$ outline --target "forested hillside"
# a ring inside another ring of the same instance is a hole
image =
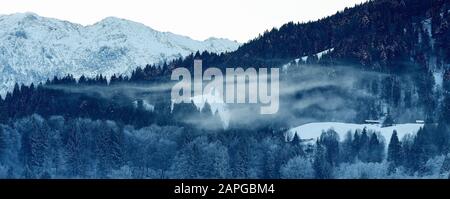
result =
[[[14,89],[0,100],[0,178],[321,178],[450,178],[450,2],[443,0],[374,0],[317,21],[305,23],[288,23],[277,29],[269,30],[232,52],[218,54],[207,52],[199,52],[166,63],[143,66],[132,71],[130,75],[118,75],[74,78],[73,74],[51,77],[45,83],[26,85],[15,84]],[[174,104],[170,98],[170,90],[174,83],[169,77],[173,69],[179,67],[193,68],[194,59],[202,59],[204,67],[280,67],[280,111],[275,115],[259,116],[253,106],[225,106],[230,113],[230,122],[225,128],[218,110],[214,111],[208,102],[202,109],[196,103]],[[349,129],[345,136],[340,136],[337,129],[327,128],[317,138],[303,137],[300,131],[292,137],[287,135],[297,126],[319,122],[337,122],[348,125],[370,123],[380,128],[392,128],[389,140],[379,132],[367,128]],[[399,137],[395,128],[413,123],[424,125]]]

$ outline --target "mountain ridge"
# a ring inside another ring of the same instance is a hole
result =
[[[305,22],[287,22],[279,28],[274,28],[266,31],[255,38],[241,45],[237,50],[224,55],[214,56],[209,60],[209,65],[232,66],[265,66],[278,67],[299,58],[306,57],[308,64],[340,65],[354,65],[370,70],[386,72],[401,72],[407,70],[416,70],[417,68],[409,67],[413,61],[418,65],[436,65],[438,69],[445,68],[450,62],[450,49],[448,45],[449,37],[450,5],[449,1],[439,0],[424,1],[418,0],[374,0],[360,4],[315,21]],[[431,52],[442,59],[430,64],[425,63]],[[328,49],[335,49],[320,59],[313,55]],[[175,63],[176,66],[181,65],[187,67],[185,63]],[[206,57],[200,57],[205,61]],[[190,59],[187,63],[191,63]]]
[[[160,32],[137,22],[115,17],[108,17],[94,24],[85,26],[57,19],[42,17],[34,13],[27,12],[0,16],[0,72],[0,94],[3,95],[13,87],[15,83],[24,84],[38,83],[54,76],[61,76],[67,74],[73,74],[76,78],[82,75],[91,76],[102,74],[108,76],[115,74],[128,74],[137,67],[149,64],[157,64],[179,58],[198,51],[204,51],[219,53],[235,50],[241,44],[226,39],[212,38],[202,41],[194,40],[189,37],[179,35],[169,32]]]

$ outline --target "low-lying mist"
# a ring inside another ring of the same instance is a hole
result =
[[[354,122],[359,110],[359,99],[365,99],[375,97],[364,89],[357,86],[360,82],[378,78],[385,74],[365,71],[354,67],[344,66],[295,65],[291,65],[286,70],[280,71],[279,102],[279,110],[276,114],[270,115],[263,115],[259,114],[261,104],[224,104],[230,116],[230,126],[243,126],[249,128],[255,128],[272,123],[278,123],[288,127],[296,126],[310,122],[327,121]],[[51,85],[48,88],[60,90],[69,93],[85,94],[91,97],[97,97],[105,99],[113,99],[120,103],[129,103],[138,100],[144,100],[149,104],[154,105],[162,101],[170,102],[170,91],[176,82],[174,81],[166,81],[157,83],[145,84],[143,83],[139,84],[123,83],[106,86],[92,85],[77,86]],[[200,128],[209,129],[217,129],[217,124],[216,120],[209,121],[204,118],[192,117],[188,115],[184,118],[186,123],[193,124],[197,123]],[[254,90],[247,91],[251,95],[256,94]]]

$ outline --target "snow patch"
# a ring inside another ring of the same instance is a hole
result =
[[[286,64],[285,64],[281,67],[282,69],[282,71],[287,71],[292,64],[295,63],[295,64],[306,63],[308,59],[308,56],[302,56],[304,57],[297,58],[292,61],[294,62],[290,62]],[[331,48],[314,54],[319,60],[321,59],[323,55],[325,55],[334,51],[334,48]]]
[[[325,50],[318,53],[316,55],[320,61],[320,59],[321,59],[323,55],[325,55],[334,51],[334,48],[330,48],[330,49]]]

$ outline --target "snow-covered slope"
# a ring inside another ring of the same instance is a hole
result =
[[[308,61],[308,57],[310,56],[303,56],[303,57],[295,59],[292,61],[282,66],[282,70],[286,71],[292,64],[306,63]],[[329,48],[331,49],[327,49],[312,55],[312,56],[316,56],[319,61],[322,57],[322,56],[326,55],[334,51],[334,48]]]
[[[117,18],[110,17],[90,26],[83,26],[65,21],[41,17],[32,13],[20,13],[18,14],[0,16],[0,94],[4,95],[6,91],[11,90],[15,82],[27,84],[43,81],[56,75],[60,76],[70,73],[77,77],[83,74],[91,76],[101,73],[109,76],[115,73],[126,74],[138,66],[143,66],[181,57],[197,51],[221,52],[234,51],[240,45],[236,42],[224,39],[212,38],[202,41],[195,40],[168,32],[159,32],[139,23]]]
[[[395,129],[400,140],[407,134],[415,134],[424,125],[422,124],[411,123],[407,124],[398,124],[393,126],[387,127],[382,127],[377,124],[355,124],[349,123],[327,122],[320,122],[318,123],[312,123],[306,124],[293,128],[288,131],[286,135],[288,140],[292,140],[293,136],[297,133],[301,139],[306,140],[314,141],[321,136],[322,132],[330,129],[334,129],[338,134],[342,142],[345,138],[345,136],[349,130],[353,133],[357,130],[361,130],[365,128],[369,131],[378,132],[384,137],[387,144],[390,140],[393,132]]]

